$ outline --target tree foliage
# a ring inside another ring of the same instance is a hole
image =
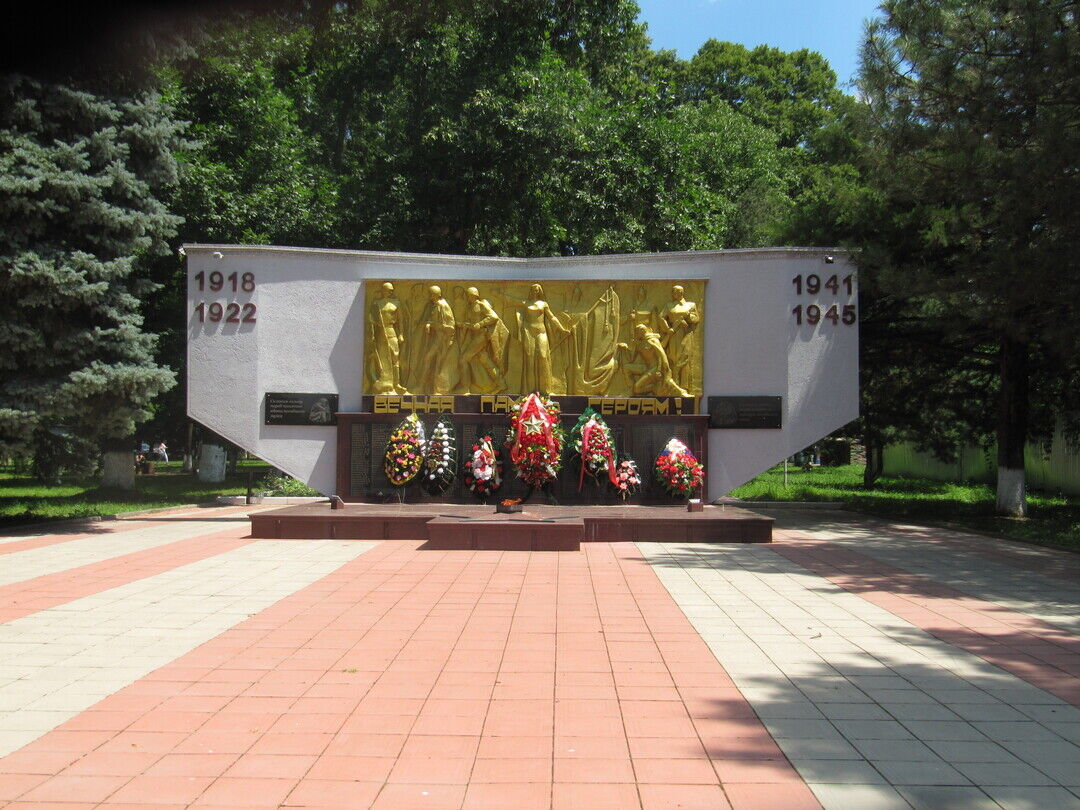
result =
[[[0,81],[0,289],[0,452],[20,453],[61,441],[92,442],[129,435],[155,397],[173,385],[174,375],[154,362],[154,336],[143,332],[140,302],[150,288],[136,278],[135,267],[141,259],[165,249],[180,220],[156,194],[177,182],[174,152],[181,144],[180,128],[159,98],[149,95],[118,101],[68,87],[9,76]]]
[[[387,3],[318,5],[219,30],[168,71],[180,110],[204,144],[185,177],[180,199],[189,227],[203,241],[269,241],[389,250],[531,255],[753,246],[774,240],[789,209],[790,167],[778,142],[784,135],[717,100],[675,94],[679,66],[652,53],[633,4],[624,0],[496,2],[462,1],[417,5]]]

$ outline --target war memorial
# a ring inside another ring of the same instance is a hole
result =
[[[404,254],[257,246],[188,245],[188,416],[328,496],[331,503],[266,511],[253,517],[254,536],[427,539],[433,548],[577,548],[580,540],[647,539],[766,542],[771,538],[771,519],[716,502],[730,490],[857,417],[858,323],[856,273],[844,255],[818,249],[794,248],[531,259]]]

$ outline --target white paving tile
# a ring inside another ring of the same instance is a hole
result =
[[[8,622],[0,627],[0,661],[5,661],[5,674],[17,676],[0,687],[0,757],[18,749],[111,694],[209,640],[283,598],[324,577],[377,544],[366,542],[322,540],[261,541]]]
[[[1080,614],[1075,609],[1080,600],[1080,584],[1045,575],[948,544],[928,543],[924,537],[914,536],[910,532],[926,533],[926,527],[897,525],[893,530],[886,524],[851,515],[817,512],[809,521],[801,510],[785,510],[784,514],[777,512],[777,526],[797,530],[798,535],[848,546],[860,553],[910,572],[926,575],[936,581],[978,598],[988,600],[1075,633],[1080,633]],[[1038,558],[1055,552],[1012,545],[1013,552]],[[933,534],[945,537],[953,536],[970,540],[973,536],[942,529],[933,529]]]
[[[0,555],[0,587],[29,579],[103,561],[116,557],[226,530],[245,521],[246,517],[231,518],[219,516],[216,520],[185,519],[164,525],[148,526],[121,531],[98,534],[50,545]]]
[[[207,513],[205,508],[193,506],[182,511],[164,512],[157,514],[151,513],[141,517],[127,517],[116,520],[49,523],[41,523],[38,530],[18,535],[0,535],[0,545],[28,540],[34,540],[43,537],[70,535],[75,536],[85,533],[102,535],[101,527],[109,527],[109,533],[137,530],[144,521],[162,521]],[[237,515],[236,509],[223,510],[217,509],[215,515]]]
[[[924,807],[937,796],[945,807],[992,807],[998,795],[1018,807],[1035,796],[1074,798],[1072,774],[1080,771],[1080,713],[1071,705],[961,649],[944,642],[853,593],[848,592],[764,546],[639,543],[642,553],[792,762],[828,808],[850,810],[863,795],[871,805],[895,806],[898,801]],[[1052,763],[1037,756],[1041,744],[1054,753]]]
[[[895,788],[887,785],[843,784],[826,784],[809,782],[809,786],[826,810],[887,810],[910,810],[910,805]]]

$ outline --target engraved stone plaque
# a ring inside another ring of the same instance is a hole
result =
[[[357,497],[366,496],[371,488],[371,453],[370,432],[371,424],[353,423],[350,440],[350,497]]]

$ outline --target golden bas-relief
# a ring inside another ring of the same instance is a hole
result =
[[[474,395],[519,395],[534,391],[552,395],[612,397],[639,396],[675,397],[702,396],[704,280],[625,282],[510,281],[490,282],[405,281],[366,281],[365,394]]]

